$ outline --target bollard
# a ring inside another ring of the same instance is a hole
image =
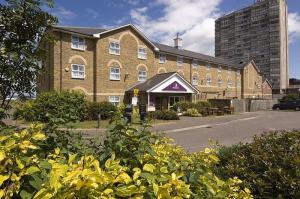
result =
[[[97,126],[98,130],[100,128],[100,124],[101,116],[99,112],[98,115]]]

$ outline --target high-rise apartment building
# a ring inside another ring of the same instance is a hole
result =
[[[216,20],[215,25],[215,56],[225,58],[235,63],[245,63],[253,59],[264,75],[272,84],[274,93],[284,92],[288,85],[288,34],[287,30],[288,20],[288,14],[286,0],[255,0],[253,5],[241,9],[226,15]]]

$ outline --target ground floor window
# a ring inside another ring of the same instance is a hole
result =
[[[138,81],[142,82],[145,81],[146,81],[147,77],[147,71],[139,70],[138,73]]]
[[[115,106],[119,105],[120,101],[120,97],[118,96],[109,96],[109,102],[115,105]]]
[[[169,106],[171,107],[175,104],[179,102],[181,102],[185,101],[185,96],[170,96],[169,99]]]

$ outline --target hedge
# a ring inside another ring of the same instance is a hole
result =
[[[117,107],[113,104],[109,102],[105,102],[105,101],[103,102],[89,102],[87,106],[87,119],[92,120],[96,120],[98,119],[98,115],[100,112],[101,119],[107,119],[112,118],[112,117],[115,113],[117,111]]]
[[[176,111],[181,110],[179,111],[184,112],[188,110],[189,109],[196,109],[199,113],[203,115],[207,115],[208,113],[208,109],[211,108],[211,104],[207,101],[199,101],[195,103],[193,102],[180,102],[175,104],[172,108],[172,110]]]
[[[148,113],[148,117],[151,119],[168,120],[178,120],[180,119],[176,112],[172,110],[160,110],[162,111],[158,110],[160,111],[150,112]]]
[[[46,92],[41,94],[34,100],[27,101],[19,105],[16,109],[14,116],[16,118],[21,118],[27,121],[38,121],[47,123],[51,122],[56,123],[61,123],[74,122],[80,120],[80,121],[84,120],[87,112],[87,101],[85,97],[82,93],[75,91],[64,91],[60,92],[54,91],[52,92]]]
[[[246,144],[240,144],[229,147],[224,147],[220,149],[219,155],[220,161],[215,171],[224,179],[236,176],[244,181],[244,186],[249,187],[256,198],[300,198],[300,131],[295,130],[290,132],[285,131],[279,132],[272,132],[264,134],[260,136],[255,136],[253,142]]]

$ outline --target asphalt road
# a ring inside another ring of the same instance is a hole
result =
[[[285,130],[300,129],[300,112],[290,111],[263,111],[259,112],[255,112],[221,117],[198,118],[182,117],[180,121],[167,124],[162,124],[157,126],[152,129],[154,131],[162,131],[166,132],[166,135],[174,139],[177,144],[183,146],[187,151],[192,152],[201,150],[209,145],[209,140],[211,139],[217,141],[223,145],[230,145],[241,142],[250,142],[255,134],[260,134],[267,131],[276,130]]]

